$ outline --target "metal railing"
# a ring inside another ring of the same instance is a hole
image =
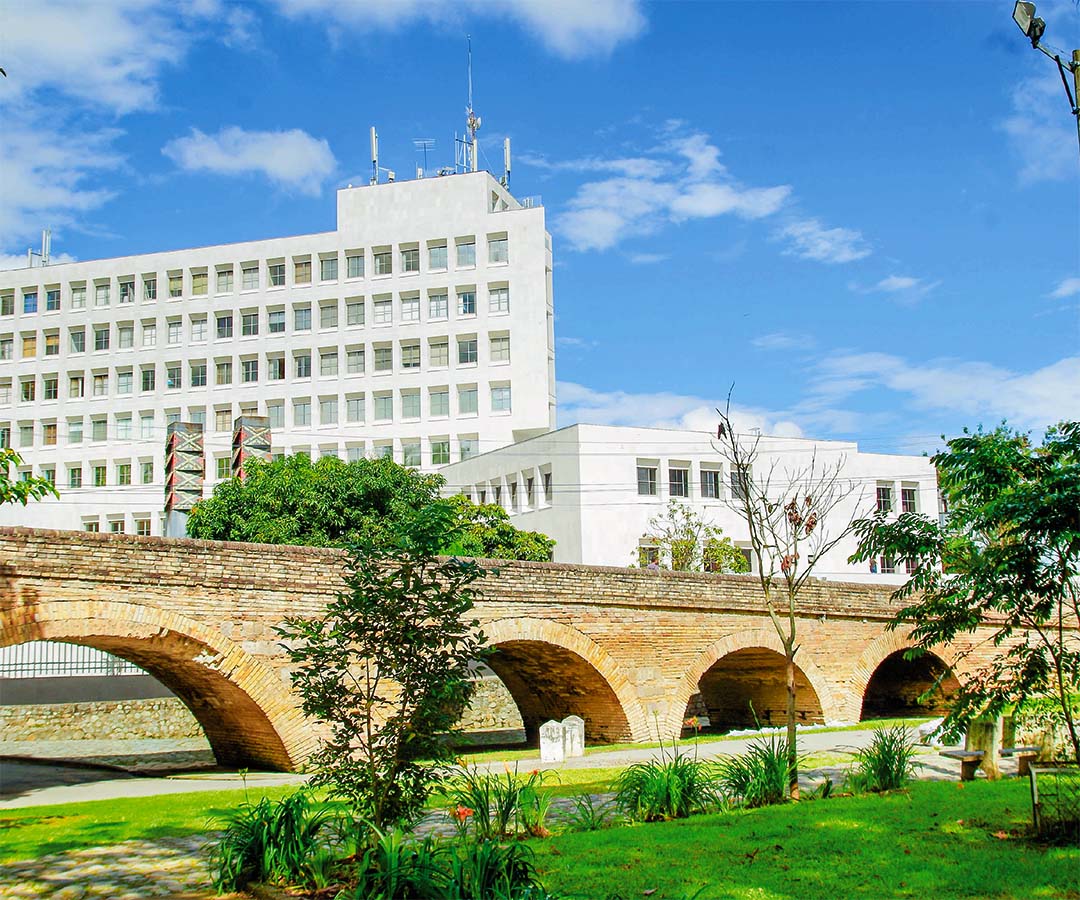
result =
[[[0,648],[0,678],[18,678],[145,675],[145,671],[130,662],[95,648],[60,642],[34,641],[21,644]]]

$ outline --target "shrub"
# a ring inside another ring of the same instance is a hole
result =
[[[761,737],[752,742],[744,754],[724,760],[718,764],[718,777],[723,791],[730,799],[750,808],[784,803],[789,799],[790,771],[787,739],[775,734],[767,738]]]
[[[688,817],[692,813],[708,810],[722,802],[713,776],[707,764],[680,751],[673,742],[671,753],[661,744],[661,757],[628,766],[615,780],[616,803],[630,818],[641,821],[654,821]]]
[[[520,900],[545,896],[537,874],[531,848],[521,843],[502,844],[491,841],[461,843],[457,853],[451,855],[449,877],[445,892],[439,896],[445,900]]]
[[[849,777],[850,788],[858,792],[880,792],[898,789],[911,781],[914,776],[916,748],[906,726],[901,723],[891,728],[875,730],[870,746],[856,752],[855,768]]]
[[[572,807],[564,816],[562,821],[568,831],[575,832],[590,832],[605,829],[613,824],[613,809],[610,803],[597,802],[596,798],[590,793],[583,793],[571,797]]]
[[[534,770],[522,777],[515,766],[514,770],[507,769],[501,774],[479,772],[475,767],[461,767],[450,784],[449,795],[454,804],[449,815],[455,819],[460,835],[467,836],[471,825],[473,835],[477,841],[498,839],[513,836],[521,832],[534,836],[547,836],[548,832],[545,824],[551,801],[550,792],[542,790],[542,786],[549,774]]]
[[[235,810],[219,820],[226,826],[224,834],[212,850],[210,859],[211,881],[220,894],[240,890],[253,881],[276,881],[318,885],[328,880],[328,862],[326,850],[318,844],[319,834],[328,818],[326,810],[314,809],[307,791],[299,791],[275,802],[265,797],[255,804],[245,801]]]

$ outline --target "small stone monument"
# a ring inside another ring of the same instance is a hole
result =
[[[563,720],[565,748],[564,752],[566,758],[584,756],[584,721],[580,716],[572,715]]]
[[[565,729],[563,724],[557,721],[551,720],[543,724],[539,729],[541,762],[547,763],[552,762],[562,762],[565,758]]]

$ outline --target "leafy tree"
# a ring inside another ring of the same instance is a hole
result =
[[[25,506],[31,500],[38,500],[48,496],[59,497],[59,492],[51,481],[42,477],[32,476],[26,479],[12,478],[9,471],[13,467],[17,469],[23,462],[22,458],[13,448],[0,448],[0,505],[13,502],[18,502]]]
[[[539,532],[521,530],[512,525],[505,509],[500,504],[475,504],[461,494],[449,499],[457,512],[460,529],[455,540],[445,545],[443,552],[450,555],[495,559],[511,559],[550,562],[555,544],[554,540]]]
[[[730,419],[730,401],[724,412],[717,410],[720,418],[716,443],[731,472],[733,489],[726,502],[747,524],[752,552],[758,563],[762,602],[783,647],[786,667],[786,720],[789,790],[792,799],[799,798],[796,702],[796,656],[799,649],[797,621],[801,592],[812,575],[816,563],[850,534],[854,526],[850,518],[839,515],[839,508],[857,492],[854,483],[842,478],[843,458],[830,465],[820,462],[815,452],[804,466],[780,469],[777,460],[767,465],[759,452],[760,434],[749,440],[737,434]]]
[[[1080,766],[1080,737],[1072,697],[1080,686],[1080,547],[1080,422],[1067,422],[1049,430],[1041,447],[1033,444],[1028,435],[1002,426],[991,432],[963,433],[932,459],[938,471],[940,493],[948,511],[941,522],[916,513],[905,513],[893,522],[879,516],[856,523],[860,544],[851,561],[862,561],[883,554],[916,563],[911,579],[893,594],[904,605],[889,627],[910,627],[916,655],[987,626],[994,630],[991,641],[979,640],[979,649],[996,648],[992,657],[982,664],[970,658],[975,648],[959,653],[975,665],[968,673],[958,673],[961,691],[945,722],[949,733],[956,735],[977,715],[998,715],[1008,706],[1038,695],[1052,695],[1063,719],[1076,761]]]
[[[291,678],[300,695],[304,712],[325,722],[330,732],[310,761],[314,769],[313,783],[348,801],[358,816],[378,829],[414,819],[422,812],[427,793],[447,775],[445,767],[426,763],[446,761],[454,754],[445,738],[467,706],[474,686],[469,662],[486,658],[485,638],[469,615],[480,592],[472,585],[487,573],[475,561],[437,557],[444,540],[457,526],[452,506],[435,502],[404,522],[389,543],[364,534],[350,547],[344,589],[318,619],[288,618],[279,629],[295,667]]]
[[[643,540],[658,551],[661,566],[668,566],[675,571],[749,572],[749,565],[743,553],[723,534],[722,529],[709,523],[687,504],[671,498],[665,512],[649,519],[649,529],[643,536]],[[644,559],[639,557],[639,563],[644,564]]]

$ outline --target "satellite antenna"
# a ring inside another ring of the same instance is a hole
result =
[[[417,170],[418,177],[422,178],[426,173],[428,165],[428,151],[434,149],[435,143],[434,139],[428,139],[413,139],[413,144],[417,151],[423,153],[423,168]]]
[[[370,130],[370,145],[372,165],[372,177],[370,182],[373,186],[378,183],[378,138],[375,126],[372,126]]]
[[[475,114],[473,107],[472,88],[472,67],[471,36],[467,34],[468,54],[468,105],[466,111],[467,116],[466,120],[468,139],[466,147],[466,169],[475,173],[478,169],[478,144],[476,134],[480,127],[482,122],[481,118]]]

